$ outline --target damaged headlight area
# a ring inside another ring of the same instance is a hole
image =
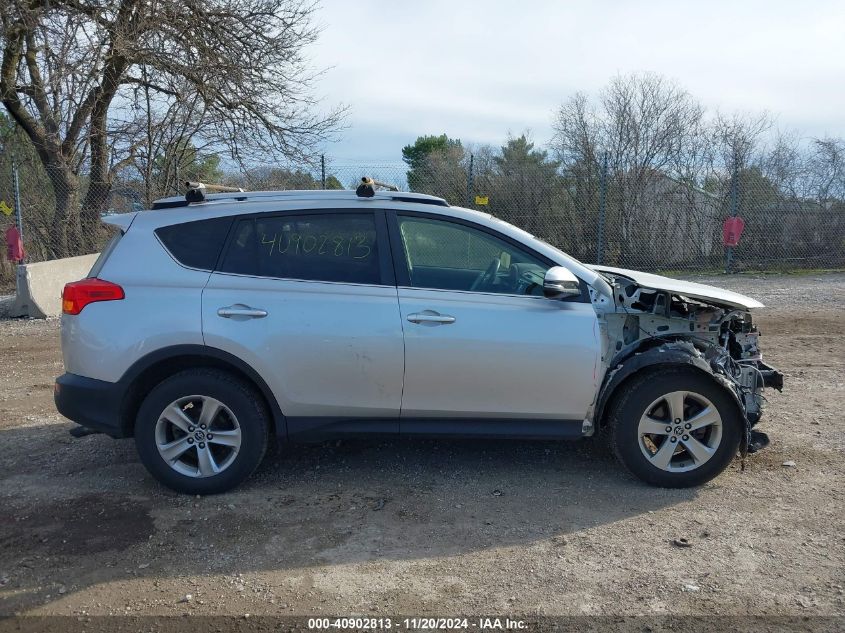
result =
[[[743,455],[763,447],[769,442],[764,434],[751,431],[762,416],[764,403],[763,388],[783,389],[783,375],[763,362],[759,346],[760,334],[748,310],[701,298],[692,298],[668,291],[643,287],[622,276],[609,276],[614,292],[614,305],[606,308],[600,316],[606,347],[603,356],[606,373],[602,393],[610,392],[625,376],[651,365],[680,364],[689,363],[710,374],[732,394],[743,413],[746,428],[745,439],[740,448]],[[597,413],[601,413],[603,402],[599,399]]]

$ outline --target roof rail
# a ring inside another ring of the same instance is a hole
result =
[[[196,202],[230,201],[235,202],[255,202],[275,200],[293,200],[297,199],[306,200],[348,200],[361,199],[353,190],[283,190],[279,191],[235,191],[205,194],[202,200],[189,200],[185,197],[175,196],[153,201],[152,210],[186,207]],[[424,204],[439,206],[450,206],[445,199],[430,195],[410,192],[374,191],[373,196],[366,199],[384,200],[398,202]]]

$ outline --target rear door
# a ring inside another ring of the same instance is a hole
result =
[[[401,400],[403,368],[403,340],[383,212],[351,210],[312,210],[244,217],[235,221],[222,257],[202,296],[203,330],[205,344],[230,352],[247,362],[262,375],[275,394],[288,423],[288,432],[329,430],[341,422],[350,431],[349,419],[368,419],[356,429],[396,432]]]
[[[439,215],[398,212],[391,219],[391,232],[405,342],[405,380],[402,404],[402,433],[410,429],[426,431],[419,418],[583,420],[595,394],[600,350],[596,314],[586,297],[570,301],[551,300],[542,297],[542,279],[552,262],[488,228]]]

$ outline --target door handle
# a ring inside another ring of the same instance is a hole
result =
[[[218,316],[226,318],[238,317],[247,318],[262,318],[267,316],[268,312],[265,310],[252,308],[248,306],[240,304],[235,304],[235,305],[219,308],[217,311]]]
[[[420,313],[412,313],[407,316],[407,320],[412,323],[420,324],[421,323],[444,324],[450,324],[456,321],[455,317],[447,315],[442,315],[436,312],[428,310]]]

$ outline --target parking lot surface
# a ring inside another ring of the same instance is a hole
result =
[[[770,434],[772,446],[741,464],[739,457],[721,477],[697,490],[667,490],[648,487],[623,472],[599,440],[577,442],[357,440],[281,448],[268,458],[250,482],[230,494],[199,498],[176,495],[156,484],[138,462],[133,443],[96,435],[74,440],[52,404],[52,380],[62,372],[58,321],[0,320],[0,355],[3,371],[0,412],[0,614],[229,614],[403,614],[407,615],[504,614],[842,615],[845,610],[845,486],[845,274],[811,274],[790,276],[740,276],[703,279],[750,295],[768,304],[756,317],[766,360],[786,373],[784,393],[771,392],[761,429]]]

